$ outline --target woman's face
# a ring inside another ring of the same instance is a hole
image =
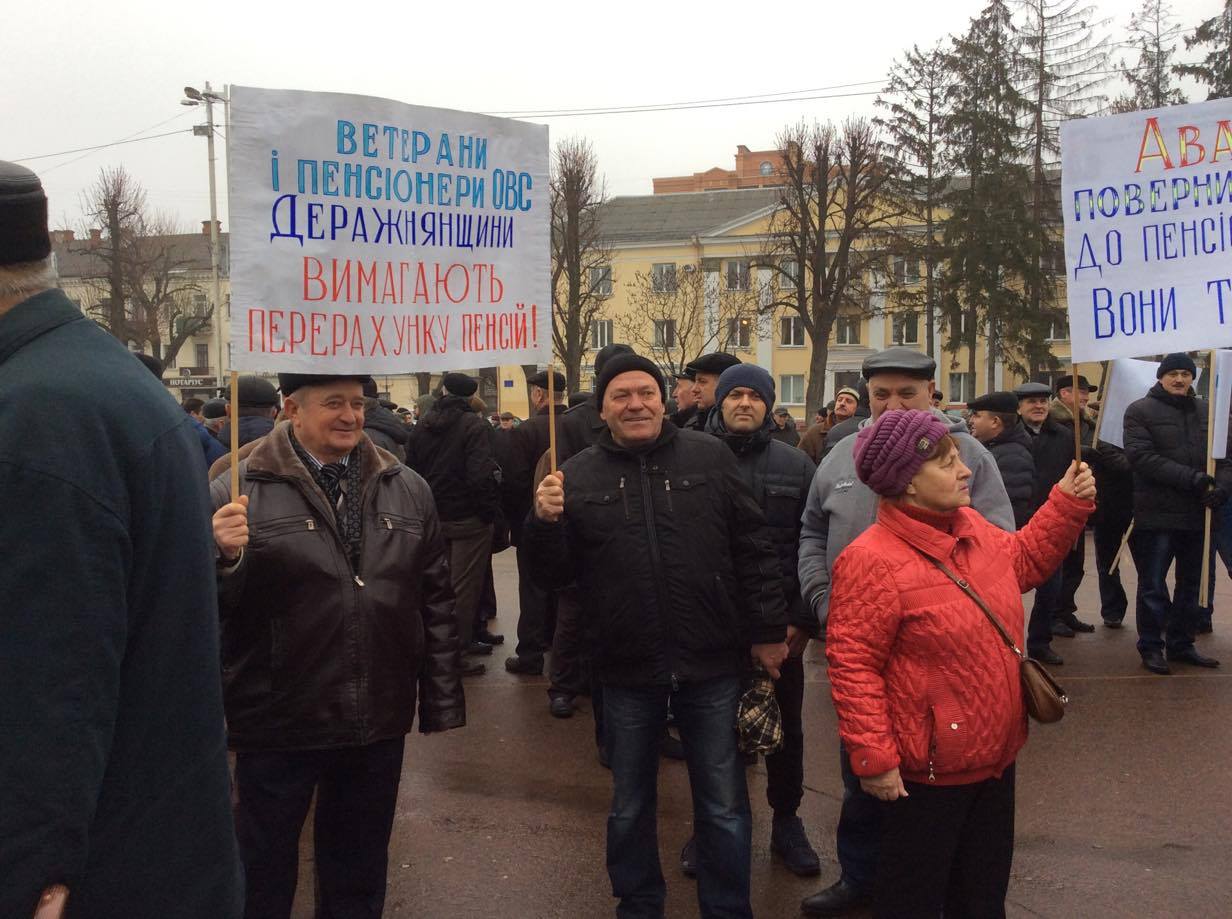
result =
[[[971,470],[964,464],[956,447],[951,446],[948,450],[925,462],[909,484],[904,497],[907,501],[927,510],[944,512],[967,506],[971,503],[968,486]]]

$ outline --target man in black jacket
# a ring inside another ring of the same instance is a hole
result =
[[[1069,434],[1072,454],[1073,422],[1073,409],[1075,396],[1078,402],[1082,460],[1090,464],[1097,477],[1099,457],[1092,445],[1095,425],[1094,418],[1086,409],[1092,394],[1099,390],[1083,376],[1078,374],[1076,390],[1072,374],[1056,378],[1053,384],[1055,395],[1049,406],[1049,417]],[[1093,633],[1096,627],[1078,618],[1076,595],[1085,574],[1086,536],[1085,528],[1062,564],[1062,584],[1057,613],[1053,623],[1053,634],[1072,638],[1077,633]]]
[[[541,675],[544,667],[544,655],[551,646],[556,620],[555,591],[545,589],[531,577],[526,552],[521,546],[521,527],[531,508],[535,484],[534,473],[540,459],[549,448],[551,440],[550,414],[558,425],[564,414],[565,375],[552,370],[553,399],[550,403],[548,392],[548,370],[529,377],[531,411],[529,419],[508,433],[510,462],[501,485],[509,492],[511,538],[517,552],[519,611],[517,629],[518,641],[514,655],[506,659],[504,666],[509,673]]]
[[[1014,391],[1019,401],[1019,414],[1031,440],[1035,472],[1035,486],[1032,498],[1031,514],[1042,505],[1053,487],[1063,476],[1074,459],[1074,444],[1072,430],[1065,429],[1049,416],[1051,387],[1041,383],[1025,383]],[[1064,581],[1063,568],[1059,566],[1050,578],[1037,588],[1028,624],[1027,641],[1029,653],[1042,662],[1053,665],[1063,665],[1063,659],[1051,647],[1055,621],[1060,614]]]
[[[411,430],[392,409],[393,403],[381,401],[375,380],[369,375],[364,384],[365,409],[364,414],[364,430],[374,444],[392,454],[401,462],[405,461],[405,447]]]
[[[1121,581],[1119,569],[1111,571],[1112,565],[1121,549],[1125,534],[1133,519],[1133,480],[1128,458],[1123,448],[1101,440],[1095,445],[1096,461],[1093,465],[1096,477],[1099,500],[1093,517],[1095,551],[1101,606],[1101,617],[1106,628],[1121,629],[1128,605],[1128,599]]]
[[[811,876],[820,873],[820,861],[807,836],[797,812],[802,799],[804,742],[802,712],[804,693],[803,654],[809,640],[819,636],[818,618],[801,597],[798,578],[798,553],[802,514],[816,467],[804,452],[776,439],[771,411],[776,395],[773,379],[761,366],[742,363],[723,372],[715,392],[718,411],[712,414],[708,431],[723,440],[736,456],[740,473],[763,512],[779,558],[781,580],[787,608],[787,635],[788,655],[774,688],[782,716],[784,744],[779,752],[766,756],[767,799],[773,813],[770,847],[797,876]]]
[[[737,356],[724,352],[711,352],[698,357],[688,364],[685,371],[691,371],[693,375],[692,393],[696,406],[696,413],[683,425],[687,429],[705,432],[707,420],[716,406],[715,393],[719,377],[727,368],[741,363]]]
[[[449,550],[449,565],[456,601],[457,630],[461,649],[468,649],[472,641],[474,622],[491,553],[492,525],[498,514],[500,471],[493,454],[492,439],[486,422],[472,410],[470,399],[479,387],[476,380],[464,374],[451,372],[444,375],[441,395],[415,427],[407,441],[406,464],[426,480],[433,494],[441,523],[441,531]],[[463,670],[467,676],[484,672],[484,665],[469,660]]]
[[[775,678],[787,653],[785,613],[778,559],[759,509],[742,478],[731,451],[715,438],[664,424],[666,391],[656,366],[643,357],[625,354],[607,361],[595,390],[608,429],[595,446],[565,462],[559,473],[546,476],[537,489],[534,516],[524,531],[535,573],[551,587],[576,581],[599,630],[595,665],[603,685],[614,793],[608,824],[607,864],[620,915],[660,916],[664,908],[665,884],[658,855],[656,820],[657,763],[669,698],[684,746],[692,784],[698,853],[698,895],[702,916],[750,917],[751,823],[744,766],[734,729],[742,675],[751,655]]]
[[[1232,464],[1227,459],[1218,461],[1214,478],[1206,473],[1207,411],[1204,401],[1194,397],[1191,387],[1197,369],[1187,353],[1168,354],[1157,369],[1157,385],[1125,411],[1125,448],[1134,476],[1134,530],[1129,543],[1138,574],[1136,613],[1139,652],[1147,669],[1156,674],[1169,674],[1169,662],[1184,662],[1203,667],[1218,667],[1218,661],[1199,653],[1193,645],[1200,605],[1198,596],[1202,565],[1204,508],[1220,509],[1232,491]],[[1166,578],[1174,560],[1176,564],[1175,589],[1170,598]]]
[[[68,887],[68,915],[107,919],[239,919],[243,886],[230,806],[219,669],[218,625],[203,453],[191,419],[122,344],[91,320],[58,288],[47,228],[47,200],[36,174],[23,167],[0,161],[0,496],[0,541],[5,557],[0,567],[0,917],[32,917],[45,888]]]
[[[1013,392],[999,391],[976,398],[968,404],[970,415],[968,422],[972,435],[991,452],[999,470],[1013,509],[1016,529],[1022,529],[1034,511],[1035,471],[1031,440],[1018,415],[1018,400]]]
[[[238,377],[239,429],[239,446],[243,446],[268,434],[273,428],[280,409],[280,403],[277,391],[271,383],[261,377],[246,375]],[[231,401],[228,396],[224,409],[226,420],[217,436],[228,451],[231,444]]]
[[[296,889],[299,834],[315,792],[314,844],[320,915],[379,919],[385,897],[389,839],[402,769],[405,735],[411,730],[418,702],[420,732],[430,733],[462,726],[466,720],[447,556],[431,494],[424,480],[386,453],[380,453],[363,432],[364,400],[360,378],[281,374],[288,419],[260,441],[240,466],[241,494],[233,498],[228,473],[212,482],[214,539],[218,551],[223,674],[229,744],[236,753],[237,832],[246,870],[246,916],[289,919]]]

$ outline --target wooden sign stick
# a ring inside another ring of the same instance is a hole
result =
[[[1080,396],[1076,363],[1071,361],[1071,408],[1073,417],[1074,435],[1075,463],[1081,464],[1082,458],[1080,403]]]
[[[1208,353],[1208,423],[1206,453],[1206,475],[1214,477],[1216,462],[1213,456],[1213,442],[1215,418],[1216,387],[1218,383],[1215,374],[1215,351],[1211,349]],[[1208,602],[1211,586],[1210,580],[1211,570],[1210,558],[1212,535],[1213,513],[1211,507],[1206,507],[1204,514],[1204,535],[1202,555],[1202,569],[1199,596],[1199,605],[1205,607]]]
[[[1102,424],[1105,414],[1103,410],[1104,402],[1107,398],[1113,371],[1113,361],[1107,361],[1104,365],[1099,386],[1099,391],[1101,395],[1100,410],[1096,418],[1092,441],[1092,447],[1098,445]]]
[[[554,369],[552,362],[549,362],[547,375],[549,406],[549,460],[551,473],[555,474],[557,470],[557,456],[556,439]]]
[[[230,472],[231,498],[233,502],[237,501],[240,494],[239,447],[239,407],[238,384],[238,371],[232,370],[230,374]]]
[[[1109,568],[1109,575],[1114,574],[1119,566],[1134,529],[1134,522],[1132,519],[1123,537],[1119,548]]]

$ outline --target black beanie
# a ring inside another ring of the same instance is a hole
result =
[[[657,366],[645,357],[632,353],[620,353],[611,357],[605,362],[603,369],[596,382],[595,393],[596,405],[602,408],[606,388],[615,377],[623,373],[637,371],[648,373],[655,381],[659,388],[662,401],[666,404],[667,396],[662,374]]]
[[[0,161],[0,266],[38,261],[47,257],[51,250],[48,228],[48,202],[40,180],[34,172],[15,163]]]
[[[1179,352],[1166,355],[1157,370],[1157,379],[1162,378],[1166,373],[1177,370],[1188,370],[1192,376],[1196,376],[1197,370],[1195,363],[1187,353]]]

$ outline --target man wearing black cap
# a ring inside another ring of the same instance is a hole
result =
[[[1067,432],[1070,442],[1070,453],[1072,459],[1073,413],[1075,396],[1078,401],[1080,432],[1083,460],[1090,463],[1098,481],[1100,476],[1099,457],[1093,446],[1095,419],[1087,410],[1091,394],[1098,391],[1098,387],[1091,385],[1085,376],[1078,375],[1076,389],[1072,375],[1063,375],[1053,382],[1054,397],[1050,403],[1049,412],[1051,419]],[[1095,631],[1095,626],[1077,617],[1076,594],[1085,574],[1086,534],[1085,528],[1062,566],[1062,585],[1056,617],[1053,624],[1054,633],[1068,638],[1077,633],[1090,633]]]
[[[418,711],[420,732],[431,733],[463,726],[465,714],[448,558],[431,492],[421,477],[375,446],[363,431],[363,376],[280,374],[287,419],[258,442],[240,466],[241,495],[233,500],[229,474],[212,482],[223,644],[222,662],[229,744],[236,753],[235,779],[237,832],[246,873],[246,916],[289,917],[296,887],[299,836],[315,792],[314,844],[320,915],[379,918],[386,890],[389,837],[403,764],[404,742]]]
[[[674,375],[674,385],[671,397],[676,406],[676,410],[669,419],[678,427],[685,427],[692,418],[696,415],[698,403],[693,391],[693,387],[695,380],[695,373],[692,363]]]
[[[0,532],[6,558],[0,568],[0,917],[32,917],[44,889],[67,886],[69,914],[110,919],[152,919],[169,916],[238,918],[242,911],[242,878],[230,805],[219,672],[218,613],[208,529],[209,507],[202,450],[190,419],[127,350],[57,289],[47,224],[47,200],[36,174],[18,165],[0,161],[0,493],[5,497]],[[71,410],[89,402],[89,413]]]
[[[968,403],[970,414],[968,425],[973,436],[989,450],[996,463],[1014,511],[1015,526],[1020,529],[1026,524],[1034,510],[1035,470],[1030,438],[1020,420],[1018,413],[1018,400],[1012,392],[998,391],[977,398]]]
[[[1043,505],[1053,487],[1065,474],[1074,459],[1074,445],[1072,428],[1065,428],[1050,416],[1052,387],[1042,383],[1028,382],[1017,387],[1014,392],[1019,402],[1019,415],[1030,438],[1035,469],[1035,481],[1031,513]],[[1040,661],[1052,665],[1063,665],[1063,658],[1052,649],[1051,642],[1054,636],[1072,637],[1076,633],[1062,619],[1062,597],[1064,586],[1064,571],[1060,566],[1049,579],[1037,588],[1028,623],[1027,636],[1028,653]]]
[[[686,369],[693,371],[693,384],[691,389],[697,410],[693,417],[686,422],[685,427],[690,430],[705,431],[708,418],[715,406],[715,393],[719,377],[726,368],[742,363],[736,356],[725,352],[713,352],[702,355],[691,362]]]
[[[207,429],[213,436],[217,437],[218,433],[226,422],[227,415],[226,408],[227,400],[223,398],[214,398],[206,401],[202,408],[203,423]]]
[[[762,514],[741,477],[731,451],[716,438],[664,424],[666,391],[657,366],[643,357],[626,354],[607,361],[595,388],[607,429],[596,445],[565,462],[559,473],[546,476],[537,488],[534,514],[524,531],[535,575],[552,587],[576,581],[601,638],[595,647],[595,666],[601,681],[614,789],[607,833],[607,865],[620,916],[663,916],[666,889],[658,853],[656,804],[657,764],[669,698],[689,765],[698,853],[698,897],[702,916],[750,917],[751,821],[744,764],[737,750],[735,723],[742,674],[752,657],[776,678],[785,656],[785,610],[776,557]]]
[[[965,422],[956,422],[931,407],[935,362],[928,355],[907,347],[893,347],[867,357],[863,364],[871,417],[852,424],[853,431],[830,450],[821,463],[812,484],[802,520],[799,560],[801,593],[824,629],[829,610],[830,578],[838,554],[875,522],[879,497],[857,477],[853,452],[859,427],[874,422],[883,412],[894,409],[930,410],[948,422],[962,461],[972,472],[968,481],[972,507],[994,524],[1010,532],[1014,527],[1013,511],[992,455],[967,432]],[[840,750],[840,766],[845,789],[835,845],[842,874],[834,884],[803,900],[801,907],[806,916],[842,916],[868,903],[880,853],[881,803],[864,791],[851,767],[847,751]]]
[[[406,457],[405,447],[411,431],[398,414],[392,410],[394,403],[380,400],[375,380],[370,375],[364,382],[365,411],[364,416],[364,430],[376,445],[386,450],[404,462]]]
[[[1208,411],[1204,400],[1196,398],[1191,389],[1197,367],[1186,353],[1167,354],[1157,370],[1157,381],[1145,397],[1129,405],[1124,416],[1124,442],[1134,479],[1134,529],[1129,542],[1138,575],[1136,607],[1138,650],[1147,669],[1160,675],[1170,673],[1170,664],[1181,662],[1207,668],[1218,667],[1219,661],[1198,652],[1194,646],[1200,608],[1199,589],[1203,559],[1204,509],[1221,509],[1232,492],[1232,464],[1227,459],[1217,460],[1215,477],[1206,473]],[[1175,560],[1175,589],[1170,597],[1166,577]]]
[[[428,482],[437,505],[443,535],[449,550],[450,571],[456,598],[457,630],[461,647],[466,650],[471,644],[476,614],[491,553],[492,525],[499,512],[501,470],[495,460],[491,435],[484,420],[471,409],[470,398],[478,389],[477,381],[464,373],[452,372],[443,376],[441,395],[414,428],[408,440],[406,463]],[[463,673],[474,676],[485,671],[484,664],[468,660]]]
[[[551,645],[555,626],[555,592],[542,588],[530,575],[526,551],[520,547],[522,525],[532,506],[535,468],[549,447],[551,436],[550,415],[557,426],[564,414],[565,376],[557,371],[552,371],[553,398],[549,401],[547,369],[529,377],[531,416],[510,433],[510,465],[502,485],[511,493],[510,516],[511,539],[517,550],[519,604],[518,641],[514,656],[505,659],[505,669],[510,673],[540,675],[543,671],[545,653]],[[560,718],[572,714],[572,700],[563,695],[550,695],[551,711]]]
[[[269,433],[274,429],[274,421],[280,409],[280,401],[275,387],[265,379],[255,376],[246,375],[238,377],[239,423],[239,443],[241,447]],[[224,408],[227,420],[219,432],[219,439],[228,450],[231,443],[231,405],[229,397]]]
[[[819,463],[840,442],[857,431],[871,415],[867,377],[860,380],[856,390],[856,400],[853,411],[848,415],[844,415],[845,406],[841,404],[844,390],[840,390],[836,396],[835,409],[835,423],[826,433],[821,449]],[[910,362],[911,358],[907,357],[903,360]],[[904,348],[898,350],[907,351],[913,350]],[[851,392],[850,387],[845,390]]]

